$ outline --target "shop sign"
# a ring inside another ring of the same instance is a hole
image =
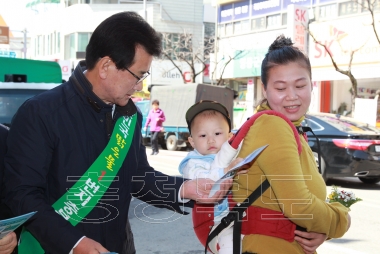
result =
[[[0,27],[0,44],[9,44],[9,27],[1,26]]]
[[[253,102],[254,94],[254,84],[253,79],[248,79],[247,83],[247,87],[246,100],[248,102]]]
[[[229,5],[224,5],[220,7],[219,12],[219,22],[224,22],[231,21],[233,18],[233,4],[227,4]]]
[[[371,25],[363,25],[369,22],[365,17],[357,17],[354,18],[332,21],[328,23],[314,23],[310,24],[310,30],[318,41],[325,45],[326,48],[310,40],[309,47],[309,57],[313,68],[318,67],[324,67],[333,68],[330,56],[329,56],[328,52],[330,52],[335,62],[339,65],[347,66],[350,59],[350,53],[353,49],[355,51],[352,64],[353,66],[357,64],[379,64],[380,54],[380,45],[376,39]]]
[[[233,77],[251,77],[260,76],[261,74],[261,66],[262,60],[263,60],[268,49],[266,48],[256,48],[254,49],[249,50],[245,50],[237,57],[236,57],[233,63],[234,69],[233,73]]]
[[[12,51],[4,50],[0,50],[0,57],[15,58],[16,58],[16,52]]]
[[[70,60],[58,60],[58,62],[61,68],[62,75],[62,79],[68,81],[70,77],[72,72],[71,71],[72,67],[71,69],[71,64]]]
[[[189,65],[183,62],[179,61],[175,61],[175,64],[181,68],[182,76],[180,72],[174,65],[171,61],[167,60],[156,60],[152,62],[151,75],[151,84],[163,84],[167,85],[172,84],[183,84],[185,79],[187,83],[192,82],[192,76],[193,74],[191,70]],[[203,64],[199,63],[194,65],[197,73],[202,70]],[[196,83],[202,83],[203,73],[197,75],[196,79]]]
[[[292,4],[288,6],[287,24],[288,30],[288,35],[292,40],[294,42],[294,46],[300,49],[304,52],[307,53],[307,38],[308,34],[307,29],[309,20],[308,13],[308,8],[306,7]]]

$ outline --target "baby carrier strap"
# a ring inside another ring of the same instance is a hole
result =
[[[205,246],[205,253],[207,253],[207,249],[210,242],[213,239],[226,228],[230,227],[231,223],[233,223],[233,254],[241,254],[240,246],[241,232],[242,222],[244,215],[246,209],[249,208],[254,201],[261,196],[261,194],[267,190],[270,186],[270,184],[266,178],[242,203],[238,203],[235,207],[232,208],[228,215],[223,218],[218,226],[213,230],[209,234]],[[246,121],[241,127],[233,136],[229,141],[232,147],[236,149],[244,138],[248,132],[250,128],[259,117],[265,114],[268,115],[272,115],[280,117],[288,123],[292,130],[297,144],[298,149],[298,153],[301,154],[302,149],[301,140],[300,142],[299,132],[290,120],[284,115],[276,111],[272,110],[265,110],[255,114]]]
[[[300,138],[298,134],[299,133],[298,131],[291,121],[284,115],[276,111],[272,110],[265,110],[255,114],[247,120],[233,136],[229,141],[230,145],[234,148],[235,148],[236,150],[240,143],[244,138],[252,125],[253,125],[256,120],[256,119],[265,114],[268,115],[272,115],[280,117],[289,124],[290,128],[291,127],[298,146],[298,153],[300,154],[302,150],[302,147],[300,142]]]

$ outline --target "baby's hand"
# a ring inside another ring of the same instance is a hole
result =
[[[239,157],[235,159],[230,163],[230,165],[224,169],[224,173],[226,173],[235,166],[243,160],[244,159]],[[245,170],[239,170],[239,172],[237,174],[247,173],[247,170],[243,169]]]

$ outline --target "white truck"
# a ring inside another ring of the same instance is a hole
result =
[[[159,106],[164,112],[166,119],[164,123],[163,122],[164,131],[159,134],[158,141],[162,148],[173,151],[177,150],[191,148],[188,142],[189,132],[188,127],[185,119],[185,115],[187,111],[192,105],[201,100],[210,100],[217,101],[224,105],[228,110],[231,118],[231,122],[233,122],[233,102],[236,95],[236,91],[224,86],[215,86],[204,84],[187,83],[189,84],[173,85],[152,85],[151,90],[150,101],[140,101],[135,104],[141,109],[144,118],[143,123],[144,127],[146,119],[148,115],[151,101],[156,100],[160,102]],[[150,132],[141,130],[144,140],[144,144],[150,144]]]

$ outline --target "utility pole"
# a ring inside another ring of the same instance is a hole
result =
[[[146,4],[146,0],[143,0],[143,8],[144,16],[144,20],[147,21],[147,15]]]
[[[23,31],[24,35],[24,42],[23,49],[24,55],[24,59],[26,59],[27,49],[27,31],[26,27]]]

